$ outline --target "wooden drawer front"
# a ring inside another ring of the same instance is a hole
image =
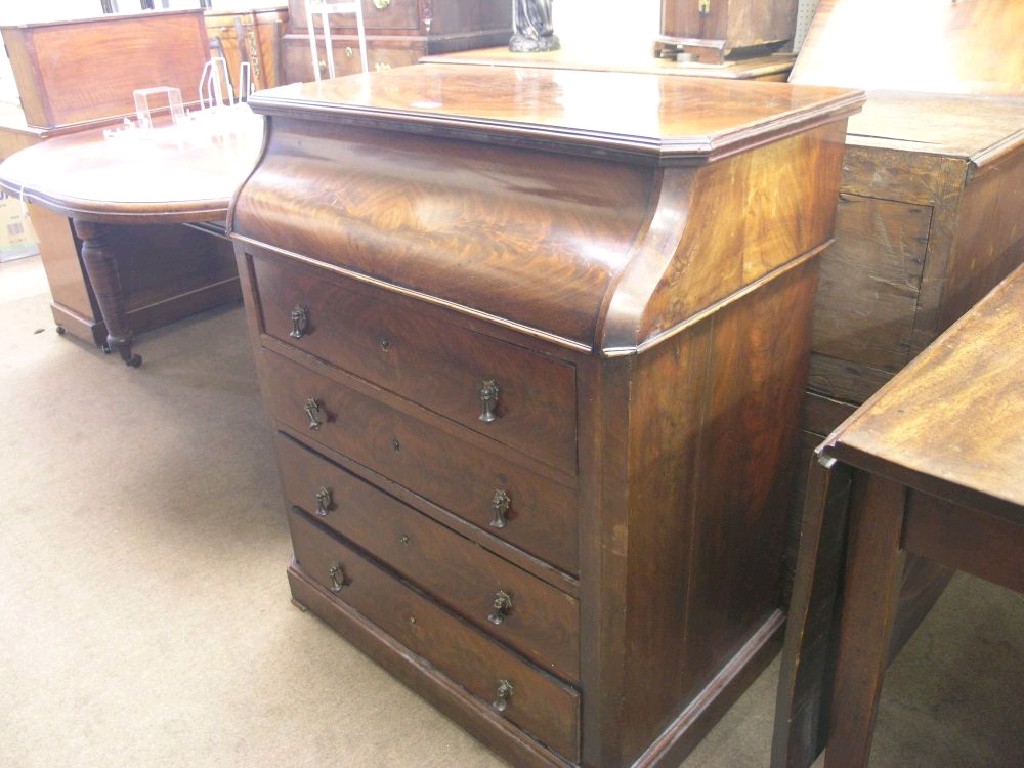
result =
[[[461,620],[395,579],[299,513],[289,512],[289,520],[297,565],[312,579],[378,626],[393,638],[455,680],[473,695],[488,703],[497,702],[500,681],[511,683],[512,693],[503,712],[494,709],[495,716],[503,716],[574,763],[579,758],[579,693],[551,676],[535,668]]]
[[[576,472],[576,427],[575,368],[567,363],[422,315],[406,307],[347,289],[325,272],[269,256],[255,256],[253,262],[263,326],[267,334],[305,350],[345,370],[414,401],[469,428],[569,473]],[[494,380],[498,388],[496,420],[486,423],[480,420],[482,410],[481,389],[485,380]],[[308,319],[299,339],[294,338],[293,309],[304,306]]]
[[[273,352],[264,350],[264,378],[270,411],[279,424],[311,441],[324,445],[402,485],[421,496],[571,574],[578,574],[578,515],[574,490],[517,466],[500,455],[489,453],[435,427],[399,412],[370,397]],[[510,501],[503,528],[492,525],[498,516],[493,502],[500,492]],[[323,424],[314,430],[305,411],[310,398],[318,404]]]
[[[579,681],[579,604],[574,598],[539,580],[455,532],[402,503],[279,433],[275,441],[287,505],[299,508],[380,559],[495,638],[512,646],[543,668],[573,682]],[[507,613],[495,609],[499,592],[508,596]]]

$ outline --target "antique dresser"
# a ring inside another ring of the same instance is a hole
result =
[[[272,422],[295,555],[288,572],[294,598],[517,766],[674,766],[768,660],[784,618],[779,608],[780,555],[807,361],[818,254],[831,242],[847,116],[860,107],[859,91],[644,75],[431,64],[262,92],[252,104],[268,120],[265,153],[233,202],[228,224],[239,262],[266,407]]]
[[[423,55],[508,44],[511,34],[512,0],[362,0],[370,70],[376,70],[415,65]],[[289,25],[283,41],[283,61],[286,82],[307,82],[314,79],[310,53],[304,0],[289,0]],[[353,14],[334,14],[330,16],[336,66],[338,75],[360,72],[360,58]],[[319,20],[315,23],[320,52],[324,50]],[[322,76],[326,76],[326,60],[318,62]]]

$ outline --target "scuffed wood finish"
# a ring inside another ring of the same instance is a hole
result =
[[[1015,0],[959,0],[955,2],[932,2],[928,0],[820,0],[790,80],[794,82],[836,85],[868,89],[896,89],[920,92],[1024,95],[1021,73],[1024,68],[1024,51],[1019,44],[1018,33],[1024,21],[1024,7]]]
[[[807,541],[802,543],[796,592],[780,679],[779,710],[791,720],[777,720],[772,765],[802,767],[812,762],[827,735],[825,766],[865,766],[882,680],[901,629],[898,602],[906,591],[904,560],[924,563],[934,568],[959,568],[1013,590],[1024,591],[1024,491],[1024,442],[1019,427],[1024,411],[1018,392],[1024,361],[1024,268],[1019,268],[867,402],[818,449],[833,467],[829,474],[852,479],[847,566],[840,588],[836,558],[842,554],[844,505],[821,508],[820,470],[808,500]],[[831,625],[831,606],[840,598],[843,616],[837,633]],[[835,673],[821,663],[838,649]],[[927,587],[935,578],[918,579]]]
[[[819,395],[857,406],[904,366],[1024,259],[1024,226],[1020,222],[1024,191],[1024,102],[1010,99],[886,92],[870,93],[862,113],[851,118],[844,161],[834,247],[824,256],[816,310],[809,399]],[[841,423],[841,417],[805,421],[806,430],[822,437]]]
[[[499,557],[521,568],[526,596],[563,593],[547,605],[579,600],[575,649],[557,654],[507,641],[577,694],[579,712],[569,717],[554,688],[544,705],[567,718],[554,738],[520,723],[515,696],[504,713],[492,707],[493,692],[452,695],[452,686],[477,666],[448,651],[443,675],[423,669],[422,649],[388,608],[358,616],[342,590],[335,599],[312,585],[302,548],[289,572],[294,596],[519,767],[674,768],[769,659],[781,630],[779,560],[807,366],[819,252],[831,242],[846,122],[861,97],[854,93],[656,76],[429,64],[415,69],[261,93],[252,103],[269,117],[267,151],[236,197],[228,222],[240,264],[265,399],[278,432],[380,491],[361,496],[370,516],[390,521],[399,499],[422,531],[435,543],[458,534],[486,550],[456,588],[404,566],[401,547],[360,528],[359,517],[329,526],[419,589],[425,601],[446,606],[479,627],[463,597]],[[466,416],[460,392],[484,359],[499,362],[496,383],[509,382],[507,408],[493,425]],[[310,332],[292,336],[287,312],[297,303],[309,307]],[[287,494],[309,471],[287,457],[281,464]],[[594,88],[623,101],[622,115],[593,108]],[[505,526],[495,526],[495,488],[512,498]],[[315,429],[303,408],[311,397],[322,411]],[[569,626],[552,607],[544,610],[555,627]]]
[[[48,130],[86,127],[135,114],[133,90],[163,86],[179,88],[184,104],[194,104],[199,102],[199,81],[209,55],[207,34],[202,10],[109,15],[87,19],[2,27],[2,35],[27,122],[30,126]]]

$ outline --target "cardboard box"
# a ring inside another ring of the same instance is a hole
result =
[[[0,199],[0,262],[9,261],[15,259],[37,254],[39,250],[37,237],[27,212],[23,211],[20,201],[12,198]]]

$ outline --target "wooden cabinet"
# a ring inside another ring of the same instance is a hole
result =
[[[656,51],[675,51],[687,53],[697,60],[708,64],[720,64],[729,59],[741,58],[775,52],[793,39],[795,34],[798,0],[760,0],[756,3],[749,0],[661,0],[660,34],[655,43]]]
[[[425,55],[507,44],[511,36],[512,0],[362,0],[370,70],[377,70],[414,65]],[[284,41],[284,69],[287,82],[307,82],[314,79],[310,53],[304,0],[289,0],[289,30]],[[360,58],[353,14],[335,14],[330,17],[335,52],[336,74],[340,76],[360,72]],[[325,57],[320,25],[317,19],[318,50]],[[326,77],[326,60],[321,65],[321,76]]]
[[[288,571],[293,597],[517,766],[675,766],[771,655],[784,616],[779,609],[780,554],[808,353],[818,254],[831,240],[847,116],[859,107],[859,92],[644,75],[427,64],[418,67],[260,93],[252,105],[269,120],[264,154],[229,214],[267,410],[272,420],[295,554]],[[610,115],[590,98],[595,90],[631,107]]]
[[[0,27],[28,126],[49,131],[77,130],[135,114],[133,90],[163,86],[179,88],[184,104],[199,102],[199,80],[208,57],[208,42],[202,10],[106,16],[68,21]]]
[[[239,12],[208,10],[205,15],[205,22],[211,45],[211,53],[225,58],[233,88],[237,88],[241,62],[249,62],[251,80],[255,90],[284,84],[281,47],[288,20],[288,9],[286,3],[278,6]]]

